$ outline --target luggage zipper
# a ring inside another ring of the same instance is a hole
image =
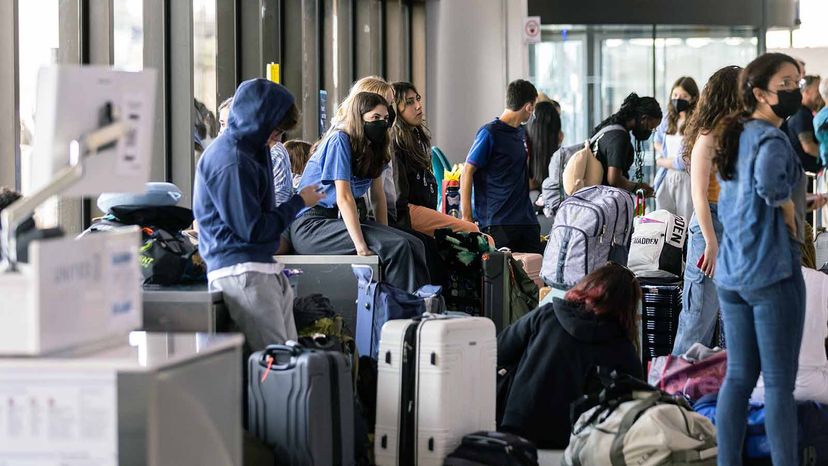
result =
[[[330,378],[331,384],[330,388],[331,394],[332,418],[333,423],[332,430],[333,449],[332,456],[334,460],[334,464],[338,466],[342,464],[343,455],[342,446],[342,428],[341,409],[339,385],[339,372],[337,360],[337,355],[331,352],[325,351],[324,353],[329,362],[331,376]]]
[[[416,404],[417,349],[417,330],[425,321],[421,321],[412,321],[406,329],[403,337],[401,371],[401,390],[399,430],[398,464],[406,466],[415,466],[416,442],[415,422]]]
[[[615,226],[611,240],[611,245],[615,246],[617,244],[615,241],[615,236],[618,231],[618,224],[620,217],[620,207],[616,198],[613,195],[612,199],[615,209],[616,214],[617,212]],[[624,219],[625,227],[623,231],[626,236],[626,216],[625,214]],[[605,225],[605,232],[606,230],[606,223]],[[625,210],[626,212],[626,207]]]
[[[598,236],[600,232],[601,225],[606,225],[606,220],[601,210],[590,203],[586,200],[579,197],[574,197],[573,195],[573,200],[578,200],[583,202],[576,202],[570,201],[568,205],[570,204],[581,207],[591,210],[596,213],[596,217],[598,221],[598,224],[596,224],[594,236]]]
[[[553,227],[552,234],[554,234],[555,230],[562,229],[577,231],[583,236],[585,248],[584,275],[589,274],[589,245],[588,236],[585,231],[576,227],[565,225],[560,225]],[[558,268],[558,278],[557,283],[563,283],[563,277],[566,259],[568,257],[569,243],[569,238],[564,245],[563,243],[559,249]]]

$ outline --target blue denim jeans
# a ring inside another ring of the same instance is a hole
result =
[[[697,219],[694,213],[690,223],[686,264],[684,273],[683,308],[679,316],[679,324],[673,350],[673,354],[677,356],[685,353],[694,343],[699,342],[711,347],[716,345],[712,343],[719,310],[719,302],[714,280],[705,276],[697,266],[698,261],[704,252],[706,244]],[[721,241],[723,228],[718,218],[716,203],[711,203],[710,207],[716,240]]]
[[[794,466],[798,464],[796,406],[793,394],[798,366],[798,360],[805,313],[805,286],[799,263],[799,245],[795,244],[795,266],[793,275],[769,286],[753,290],[734,290],[718,289],[722,310],[728,349],[727,374],[718,397],[717,414],[718,465],[742,465],[742,451],[746,428],[748,401],[761,370],[766,388],[765,406],[766,412],[766,430],[772,454],[772,461],[775,466]]]

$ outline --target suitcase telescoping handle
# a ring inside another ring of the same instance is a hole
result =
[[[297,345],[268,345],[259,359],[259,364],[266,367],[270,365],[270,370],[286,370],[295,366],[297,357],[301,354],[302,348]],[[288,355],[289,359],[287,363],[280,364],[278,357],[280,355]],[[267,360],[272,357],[272,364]]]
[[[640,189],[635,192],[635,216],[640,217],[646,215],[646,198],[644,190]]]

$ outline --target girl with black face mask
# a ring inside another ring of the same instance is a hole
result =
[[[292,244],[298,254],[378,255],[384,266],[384,279],[393,286],[412,292],[430,282],[423,243],[414,236],[388,226],[382,174],[391,159],[388,115],[389,105],[384,97],[374,93],[360,92],[346,100],[344,109],[334,128],[313,147],[299,186],[320,185],[325,197],[316,207],[302,210],[290,230]],[[376,221],[368,221],[364,204],[358,207],[357,201],[370,190],[374,203]]]
[[[720,464],[741,464],[748,400],[762,370],[765,389],[766,424],[773,465],[791,466],[798,465],[796,405],[793,397],[805,314],[805,288],[800,261],[804,222],[806,181],[802,166],[787,137],[779,128],[784,120],[799,108],[801,99],[799,88],[800,70],[796,60],[784,54],[770,53],[757,57],[740,74],[740,95],[743,107],[741,112],[724,119],[717,128],[716,163],[721,181],[718,208],[723,234],[716,267],[716,283],[724,323],[728,354],[726,377],[718,397],[717,432]]]
[[[649,139],[653,131],[659,124],[662,118],[662,111],[656,100],[651,97],[640,97],[634,93],[630,93],[625,99],[618,111],[598,125],[594,130],[593,134],[606,127],[612,126],[601,136],[597,143],[598,148],[596,156],[604,168],[604,175],[603,184],[620,188],[634,193],[642,189],[647,197],[651,197],[654,191],[652,187],[640,179],[632,181],[628,179],[629,170],[636,162],[638,174],[635,178],[643,178],[641,174],[643,151],[640,143]],[[630,132],[636,140],[636,148],[630,139]]]
[[[654,187],[656,194],[656,208],[665,210],[689,220],[693,212],[690,184],[690,175],[682,160],[684,126],[694,111],[699,94],[699,90],[694,80],[689,77],[681,77],[672,86],[669,110],[656,131],[654,145],[661,156],[655,160],[659,168],[657,172]]]

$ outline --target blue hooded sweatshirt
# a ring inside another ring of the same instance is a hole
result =
[[[207,265],[208,272],[246,262],[271,263],[282,233],[305,204],[299,194],[275,208],[272,164],[269,150],[266,144],[271,133],[286,115],[294,102],[294,98],[286,88],[264,79],[252,79],[239,85],[230,110],[226,129],[206,150],[197,165],[194,192],[194,213],[199,227],[199,250]]]

